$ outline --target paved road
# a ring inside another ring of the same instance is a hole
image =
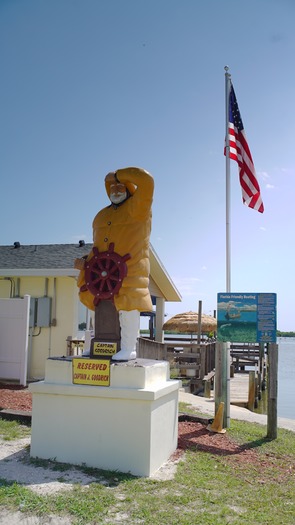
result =
[[[184,392],[185,391],[180,390],[179,395],[179,401],[187,403],[192,405],[204,414],[208,414],[214,416],[215,412],[215,407],[214,398],[210,399]],[[231,405],[230,408],[230,418],[235,419],[258,423],[263,425],[267,425],[267,415],[259,414],[252,412],[247,409]],[[295,420],[284,418],[278,418],[278,427],[290,430],[295,432]]]

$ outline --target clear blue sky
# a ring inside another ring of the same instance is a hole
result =
[[[151,172],[155,180],[155,191],[151,242],[182,296],[182,303],[167,303],[167,318],[179,312],[198,309],[198,301],[202,300],[204,313],[213,313],[217,303],[217,292],[226,291],[225,191],[225,159],[223,155],[225,124],[224,66],[229,65],[232,79],[261,189],[265,212],[261,214],[242,205],[237,165],[231,161],[231,276],[233,292],[272,292],[278,295],[278,329],[295,330],[294,303],[294,279],[295,245],[294,239],[295,149],[294,61],[295,51],[295,4],[293,0],[88,0],[0,0],[0,102],[1,244],[73,243],[79,240],[92,241],[92,219],[99,209],[108,204],[103,182],[106,172],[130,165],[140,166]]]

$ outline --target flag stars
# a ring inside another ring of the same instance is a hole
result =
[[[243,129],[243,125],[241,117],[233,88],[231,85],[230,96],[230,119],[229,119],[234,125],[237,129],[238,132],[241,132]]]

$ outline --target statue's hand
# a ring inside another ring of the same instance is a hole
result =
[[[110,172],[106,175],[105,180],[105,182],[116,183],[115,172]]]
[[[84,268],[85,263],[85,259],[83,258],[76,258],[74,262],[74,268],[76,269],[83,270]]]

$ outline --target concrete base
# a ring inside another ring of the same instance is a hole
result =
[[[178,393],[180,382],[169,379],[169,363],[164,361],[155,361],[139,359],[125,363],[111,364],[110,387],[76,385],[72,384],[72,358],[49,358],[46,363],[45,380],[28,386],[33,398],[32,423],[31,456],[79,465],[84,464],[88,466],[109,470],[116,470],[140,476],[151,476],[167,460],[177,447],[178,429]]]

